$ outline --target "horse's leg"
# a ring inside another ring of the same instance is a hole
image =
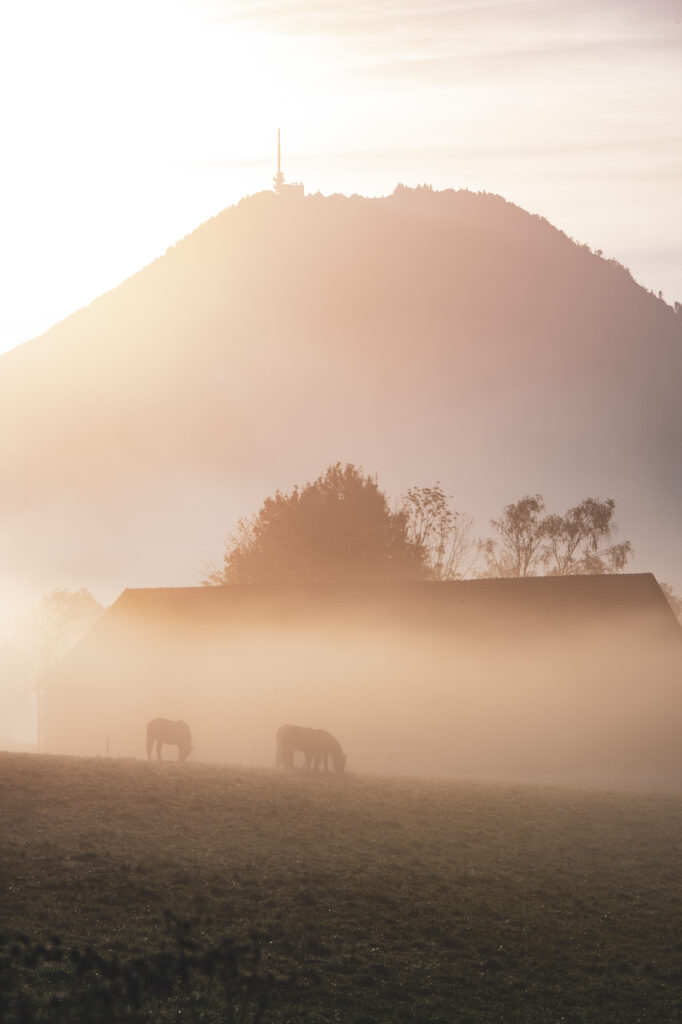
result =
[[[323,755],[324,767],[324,771],[328,773],[328,752],[325,751]]]
[[[161,752],[162,746],[163,745],[161,739],[157,740],[157,760],[160,761],[162,760]]]

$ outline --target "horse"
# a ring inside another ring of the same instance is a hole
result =
[[[306,737],[307,753],[312,755],[314,762],[314,770],[318,770],[322,761],[326,773],[329,769],[328,765],[330,757],[336,772],[345,772],[346,755],[344,755],[340,744],[334,736],[324,729],[311,729]]]
[[[298,744],[301,727],[296,726],[289,724],[285,724],[278,728],[276,735],[276,767],[294,770],[293,755],[296,749],[302,749]]]
[[[178,762],[185,762],[192,749],[190,729],[184,721],[172,721],[161,717],[148,722],[146,729],[146,743],[148,759],[151,760],[153,747],[156,743],[157,760],[161,760],[161,749],[164,744],[174,745],[178,747]]]
[[[295,751],[302,751],[305,756],[305,768],[309,770],[312,764],[316,772],[323,762],[325,771],[329,771],[328,764],[330,756],[336,772],[344,772],[346,759],[338,740],[325,730],[286,724],[280,727],[277,732],[277,743],[276,760],[277,766],[290,770],[294,769],[293,755]]]

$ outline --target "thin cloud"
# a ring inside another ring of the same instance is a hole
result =
[[[450,50],[441,38],[433,43],[433,51],[414,51],[397,56],[389,53],[377,53],[358,60],[355,65],[358,70],[370,75],[374,72],[384,75],[388,72],[413,76],[422,80],[457,81],[492,68],[497,70],[520,71],[526,76],[540,68],[558,69],[558,62],[588,61],[596,65],[601,61],[627,61],[637,59],[646,53],[655,51],[657,60],[678,59],[681,48],[676,42],[641,37],[624,40],[602,39],[561,41],[556,38],[541,45],[491,47],[478,50],[458,48],[456,42]]]
[[[351,2],[305,3],[294,0],[262,0],[251,3],[220,1],[213,15],[222,22],[236,18],[278,34],[317,38],[331,58],[347,71],[410,76],[427,84],[455,81],[493,68],[528,74],[539,68],[561,66],[561,61],[630,61],[648,55],[658,60],[677,61],[682,52],[682,22],[678,0],[653,0],[645,5],[631,0],[497,0],[470,2],[420,3],[415,0],[376,0],[370,3]]]
[[[344,37],[356,37],[359,42],[379,34],[390,43],[391,37],[403,28],[435,36],[445,30],[482,29],[488,34],[510,30],[515,33],[535,32],[560,34],[571,29],[583,37],[588,36],[601,26],[616,35],[640,38],[643,26],[647,26],[658,36],[682,40],[682,17],[678,0],[649,0],[645,5],[639,0],[484,0],[459,2],[425,3],[418,0],[374,0],[368,3],[357,0],[336,0],[314,3],[292,0],[216,0],[213,16],[216,20],[244,19],[278,30],[294,31],[300,34],[331,34]]]
[[[216,17],[220,19],[245,18],[254,21],[268,21],[273,28],[277,26],[312,33],[331,29],[337,33],[359,35],[379,29],[385,31],[388,23],[395,24],[405,19],[424,21],[440,25],[445,21],[484,14],[507,13],[510,9],[531,8],[537,6],[537,0],[482,0],[476,3],[420,3],[413,0],[375,0],[371,2],[333,2],[313,3],[291,0],[225,0],[217,4]]]

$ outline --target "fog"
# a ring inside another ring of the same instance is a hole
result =
[[[338,594],[333,588],[231,588],[128,592],[65,660],[49,682],[45,749],[62,753],[145,758],[145,723],[156,716],[187,721],[195,748],[189,760],[275,767],[275,731],[284,722],[327,729],[339,740],[348,758],[347,771],[616,786],[677,786],[682,784],[682,756],[678,745],[682,716],[679,626],[652,610],[623,612],[591,623],[592,609],[582,616],[549,600],[544,606],[513,608],[509,600],[478,609],[441,604],[437,590],[406,586],[377,595],[371,587]],[[164,747],[164,759],[175,759],[177,748]],[[456,586],[489,587],[491,581]]]

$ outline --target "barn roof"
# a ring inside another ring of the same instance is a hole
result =
[[[247,626],[311,627],[328,625],[372,628],[383,624],[480,634],[544,628],[561,631],[586,627],[633,628],[652,640],[682,644],[682,630],[653,574],[637,574],[489,579],[443,582],[376,582],[233,585],[214,587],[126,589],[87,637],[95,640],[116,623],[146,630],[153,621],[188,628],[236,629]]]

